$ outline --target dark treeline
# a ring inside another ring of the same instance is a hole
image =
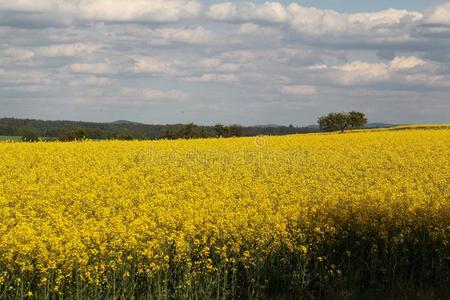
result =
[[[68,141],[83,139],[112,139],[129,140],[138,139],[143,140],[166,139],[193,138],[226,137],[269,135],[283,135],[301,133],[317,132],[319,128],[311,127],[277,126],[256,126],[246,127],[238,125],[233,125],[227,126],[219,124],[214,126],[202,126],[194,124],[152,125],[124,121],[120,121],[111,123],[101,123],[70,121],[50,121],[26,119],[6,118],[0,119],[0,136],[20,136],[29,141],[40,139]]]

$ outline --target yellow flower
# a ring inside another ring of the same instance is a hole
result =
[[[257,147],[253,138],[164,141],[85,141],[73,143],[0,143],[0,285],[11,282],[4,290],[12,295],[32,278],[41,287],[45,285],[63,299],[67,287],[83,284],[104,287],[136,277],[144,277],[155,282],[167,282],[174,273],[181,286],[199,286],[194,280],[207,276],[218,276],[210,282],[229,282],[233,273],[242,271],[242,267],[263,270],[266,262],[275,257],[281,262],[290,263],[296,255],[302,260],[320,261],[320,266],[327,266],[335,255],[347,260],[356,260],[361,243],[372,246],[373,255],[383,255],[383,250],[372,237],[376,236],[381,244],[396,250],[406,243],[420,243],[426,235],[433,241],[433,261],[444,261],[448,249],[450,230],[448,217],[450,213],[450,128],[437,126],[429,131],[410,126],[408,130],[361,131],[344,134],[314,134],[264,138],[265,147]],[[343,244],[342,248],[319,251],[326,243]],[[345,277],[345,270],[337,263],[335,274]],[[26,295],[31,298],[37,291],[31,290]],[[113,282],[114,275],[121,279]]]

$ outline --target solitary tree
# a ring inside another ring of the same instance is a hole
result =
[[[360,128],[364,127],[367,123],[367,119],[364,114],[364,113],[352,111],[353,112],[345,113],[342,112],[338,113],[329,113],[328,115],[320,117],[318,120],[318,123],[321,130],[328,131],[339,131],[343,132],[347,129],[351,129]]]

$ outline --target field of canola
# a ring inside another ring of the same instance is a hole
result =
[[[68,143],[0,143],[0,299],[45,298],[84,299],[208,299],[261,298],[282,294],[292,297],[322,297],[330,289],[354,287],[359,289],[384,288],[397,282],[412,282],[416,284],[450,284],[450,129],[428,130],[361,132],[346,134],[318,134],[272,137],[141,142],[91,141]]]

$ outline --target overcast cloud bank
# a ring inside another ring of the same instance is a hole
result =
[[[208,124],[217,122],[250,124],[273,123],[305,125],[314,122],[316,117],[329,111],[359,110],[366,112],[371,120],[402,123],[427,122],[449,122],[450,115],[450,2],[421,11],[389,9],[371,13],[345,13],[308,7],[295,3],[286,5],[278,2],[253,3],[227,2],[210,5],[197,1],[163,0],[0,0],[0,101],[2,116],[107,121],[125,118],[149,123],[194,122]]]

